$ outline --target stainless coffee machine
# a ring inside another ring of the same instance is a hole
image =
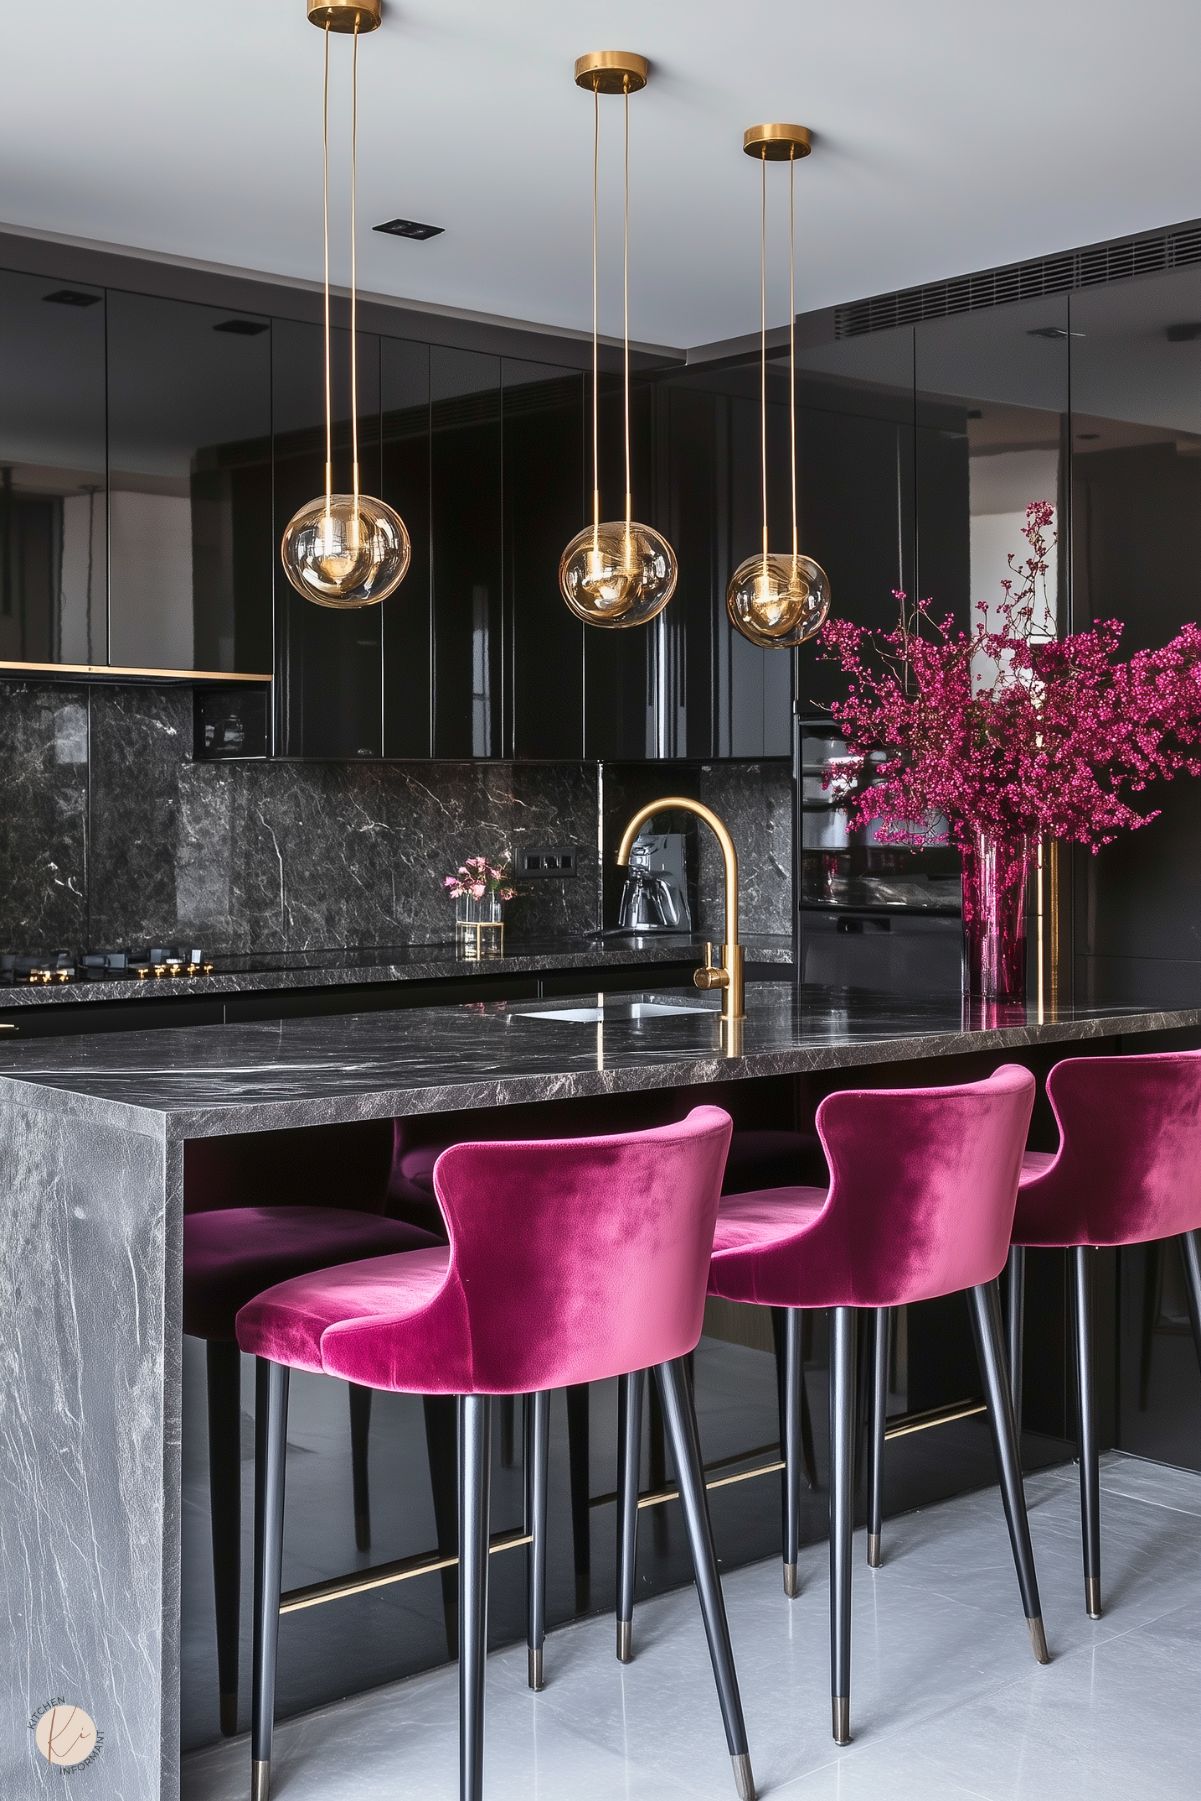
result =
[[[631,853],[619,909],[619,930],[628,933],[691,932],[692,926],[688,895],[685,855],[686,840],[682,833],[645,833],[638,838]]]

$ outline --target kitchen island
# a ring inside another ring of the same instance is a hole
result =
[[[595,1106],[595,1122],[626,1123],[631,1102],[660,1117],[680,1114],[697,1101],[777,1087],[967,1078],[1008,1057],[1046,1061],[1066,1051],[1198,1042],[1201,1011],[1103,1007],[1017,1010],[983,1022],[964,1015],[958,1002],[901,1003],[850,991],[798,989],[784,982],[754,985],[744,1026],[730,1040],[708,998],[673,990],[632,1002],[486,1004],[52,1040],[0,1046],[0,1173],[5,1209],[0,1301],[5,1323],[0,1452],[0,1579],[8,1672],[0,1731],[0,1794],[13,1801],[44,1792],[29,1720],[46,1701],[61,1696],[88,1711],[104,1735],[103,1755],[75,1775],[73,1793],[116,1801],[174,1801],[179,1785],[181,1328],[180,1299],[185,1147],[190,1141],[431,1114],[475,1113],[471,1130],[486,1138],[490,1111],[534,1104],[553,1134],[566,1104]]]

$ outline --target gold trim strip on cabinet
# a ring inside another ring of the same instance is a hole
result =
[[[177,680],[270,683],[273,679],[271,674],[149,667],[0,660],[0,671],[121,677],[139,677]]]
[[[417,1555],[348,1576],[334,1578],[285,1592],[280,1599],[280,1615],[304,1610],[333,1600],[371,1591],[422,1575],[457,1566],[459,1560],[456,1554],[435,1553]],[[531,1536],[522,1532],[498,1534],[490,1540],[490,1554],[529,1545]]]
[[[458,1556],[433,1552],[413,1556],[383,1565],[287,1591],[281,1596],[280,1614],[292,1613],[457,1566]],[[711,1491],[780,1472],[785,1467],[781,1458],[730,1473],[728,1465],[764,1454],[775,1446],[760,1446],[707,1465],[707,1472],[722,1471],[727,1473],[707,1474],[706,1489]],[[904,1416],[886,1429],[886,1438],[893,1439],[986,1412],[983,1402],[965,1402]],[[530,1545],[530,1536],[521,1530],[495,1535],[488,1546],[491,1554]],[[640,1510],[659,1506],[678,1499],[678,1489],[673,1486],[640,1495],[637,1503]],[[589,1508],[612,1505],[617,1499],[615,1492],[590,1497]]]

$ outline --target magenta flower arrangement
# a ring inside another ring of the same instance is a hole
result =
[[[518,890],[512,884],[512,866],[507,860],[495,865],[482,855],[465,859],[456,874],[444,876],[442,885],[452,899],[464,897],[480,901],[491,895],[505,902],[514,899]]]
[[[819,646],[849,679],[848,697],[829,708],[862,775],[868,756],[885,753],[849,805],[856,824],[876,823],[879,841],[915,845],[929,842],[933,822],[940,822],[963,854],[965,929],[1023,885],[1033,847],[1044,837],[1088,846],[1094,853],[1122,832],[1149,824],[1158,809],[1139,810],[1135,799],[1152,783],[1201,772],[1201,627],[1187,623],[1165,646],[1118,660],[1124,626],[1110,619],[1064,637],[1041,636],[1038,623],[1056,540],[1052,505],[1038,500],[1025,509],[1025,553],[1009,558],[1011,574],[995,607],[980,602],[975,628],[965,632],[925,600],[912,604],[898,592],[899,623],[890,630],[873,630],[834,618],[823,627]],[[1024,987],[1024,908],[1022,925],[1012,920],[1013,967],[998,974],[1002,988]]]

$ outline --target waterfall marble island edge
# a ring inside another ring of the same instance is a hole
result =
[[[15,1801],[43,1794],[45,1782],[30,1753],[32,1715],[59,1694],[86,1709],[104,1735],[103,1755],[73,1778],[73,1793],[116,1801],[174,1801],[179,1792],[181,1326],[180,1297],[185,1142],[191,1139],[436,1112],[547,1104],[551,1132],[556,1101],[681,1089],[681,1111],[706,1087],[829,1072],[828,1081],[915,1082],[930,1059],[1017,1058],[1045,1047],[1107,1048],[1166,1032],[1177,1045],[1201,1035],[1201,1009],[1076,1008],[1043,1020],[1024,1014],[992,1028],[966,1023],[957,1003],[902,1004],[870,995],[754,984],[739,1050],[726,1047],[711,998],[675,990],[653,998],[681,1011],[586,1024],[545,1016],[554,1006],[456,1007],[17,1043],[0,1047],[0,1179],[6,1199],[0,1293],[8,1328],[0,1448],[0,1602],[13,1675],[0,1721],[0,1792]]]

